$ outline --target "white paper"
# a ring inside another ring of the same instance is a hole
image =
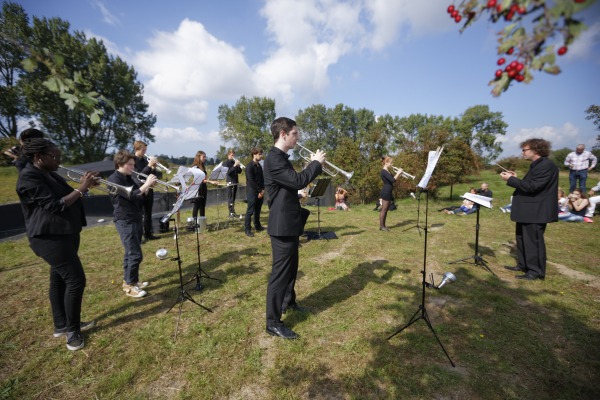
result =
[[[426,170],[417,187],[424,189],[426,188],[434,170],[443,150],[444,146],[440,146],[442,147],[438,147],[436,151],[429,151],[428,156],[428,164]]]
[[[469,200],[477,204],[484,206],[488,208],[492,208],[492,203],[493,198],[488,197],[470,193],[466,192],[463,196],[460,196],[465,199]]]

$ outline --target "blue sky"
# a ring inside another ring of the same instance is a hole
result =
[[[501,111],[508,125],[507,134],[503,139],[504,156],[519,155],[519,142],[530,137],[545,137],[557,149],[583,143],[591,149],[598,133],[583,111],[593,104],[600,105],[600,6],[598,2],[584,14],[584,20],[590,28],[559,62],[563,72],[556,77],[537,72],[531,85],[517,84],[499,98],[492,97],[488,84],[497,68],[496,35],[503,25],[488,23],[484,18],[460,35],[458,25],[445,12],[450,0],[229,0],[213,1],[191,0],[17,0],[31,17],[59,17],[71,23],[72,29],[103,40],[110,53],[121,56],[138,71],[138,78],[145,88],[145,100],[158,120],[153,132],[157,140],[149,146],[149,153],[191,157],[200,149],[212,157],[221,145],[228,145],[219,138],[218,106],[224,104],[232,106],[243,95],[275,98],[277,115],[295,117],[298,110],[318,103],[331,107],[341,103],[354,108],[367,108],[378,114],[405,116],[417,113],[456,117],[472,106],[485,103],[493,111]]]

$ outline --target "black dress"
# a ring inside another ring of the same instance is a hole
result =
[[[381,176],[383,183],[383,187],[380,194],[380,198],[386,201],[392,201],[393,199],[392,190],[393,192],[393,185],[396,180],[391,174],[390,172],[383,168],[381,172]]]

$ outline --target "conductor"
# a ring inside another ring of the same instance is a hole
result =
[[[325,160],[325,153],[319,150],[311,156],[311,163],[301,172],[296,172],[289,161],[287,152],[296,146],[299,139],[299,133],[296,127],[296,122],[289,118],[281,117],[272,121],[271,130],[274,141],[274,145],[269,152],[264,163],[264,176],[265,184],[268,195],[269,216],[268,233],[271,239],[272,255],[272,270],[268,282],[266,304],[266,330],[268,334],[286,339],[295,339],[299,336],[292,330],[284,326],[280,316],[288,310],[294,310],[303,311],[296,302],[294,287],[299,263],[299,237],[303,232],[309,213],[306,209],[301,208],[298,196],[298,190],[304,188],[322,172],[322,164]]]

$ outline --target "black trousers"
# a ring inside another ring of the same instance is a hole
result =
[[[254,224],[255,228],[261,227],[260,219],[260,215],[263,203],[263,198],[259,199],[257,194],[249,193],[247,197],[247,209],[245,217],[245,231],[251,231],[252,216],[254,216]]]
[[[69,235],[46,235],[39,237],[29,238],[30,246],[36,255],[40,257],[50,265],[50,281],[49,296],[55,329],[61,329],[67,327],[68,332],[80,331],[80,317],[83,293],[86,285],[86,277],[80,260],[78,256],[80,237],[78,233]]]
[[[198,197],[196,198],[192,201],[193,205],[193,209],[192,214],[193,218],[197,218],[198,216],[198,211],[201,217],[205,217],[206,202],[206,197],[202,196],[203,197]]]
[[[287,308],[296,304],[296,294],[294,288],[298,270],[299,260],[299,236],[271,236],[271,242],[273,261],[267,289],[266,310],[266,326],[282,326],[283,322],[281,320],[282,308]]]
[[[517,266],[523,269],[526,273],[531,275],[545,277],[546,265],[546,249],[544,237],[547,224],[521,223],[516,222],[516,237],[518,257],[518,261]]]
[[[234,207],[236,198],[237,190],[237,184],[226,187],[228,188],[227,189],[227,199],[228,203],[229,213],[235,213],[235,211]]]
[[[153,190],[149,190],[147,194],[144,198],[143,207],[143,219],[144,235],[147,236],[151,235],[153,233],[152,222],[152,212],[154,197]]]

